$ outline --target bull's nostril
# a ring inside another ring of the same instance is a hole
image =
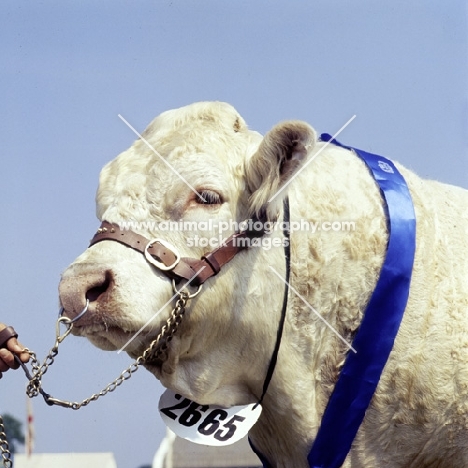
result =
[[[101,295],[105,293],[108,289],[111,283],[111,276],[110,272],[106,272],[104,279],[101,284],[98,284],[90,288],[86,293],[86,298],[91,302],[97,301]]]

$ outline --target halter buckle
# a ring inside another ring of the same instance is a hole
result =
[[[150,240],[146,246],[144,252],[145,257],[147,261],[159,269],[163,271],[168,271],[174,269],[179,262],[181,258],[178,253],[172,245],[162,239],[158,238],[153,238],[155,239]],[[152,247],[154,243],[158,243],[168,250],[176,257],[173,263],[167,266],[164,263],[157,260],[151,255],[148,249]]]

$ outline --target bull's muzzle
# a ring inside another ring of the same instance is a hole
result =
[[[94,312],[107,300],[110,293],[114,286],[113,273],[109,270],[98,270],[94,267],[84,267],[80,265],[79,267],[73,267],[65,272],[59,284],[59,296],[61,305],[63,308],[63,315],[72,319],[76,318],[84,309],[89,301],[88,311]],[[85,316],[76,323],[77,327],[86,322],[87,317]]]

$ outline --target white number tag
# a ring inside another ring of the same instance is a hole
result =
[[[246,436],[251,427],[255,424],[259,417],[262,409],[260,405],[253,404],[228,408],[224,408],[214,405],[200,405],[167,389],[160,398],[159,409],[161,416],[166,425],[178,436],[199,444],[216,446],[229,445],[234,443]]]

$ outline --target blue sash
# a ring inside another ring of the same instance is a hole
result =
[[[344,365],[324,413],[318,433],[308,457],[309,468],[338,468],[342,466],[367,410],[393,346],[408,300],[415,249],[416,222],[413,204],[406,182],[393,163],[388,159],[350,147],[342,145],[327,134],[322,134],[321,139],[352,151],[364,161],[380,188],[386,214],[389,236],[386,256],[374,291],[371,297],[352,345],[357,352],[349,352]],[[263,459],[263,467],[269,468],[268,463]]]

